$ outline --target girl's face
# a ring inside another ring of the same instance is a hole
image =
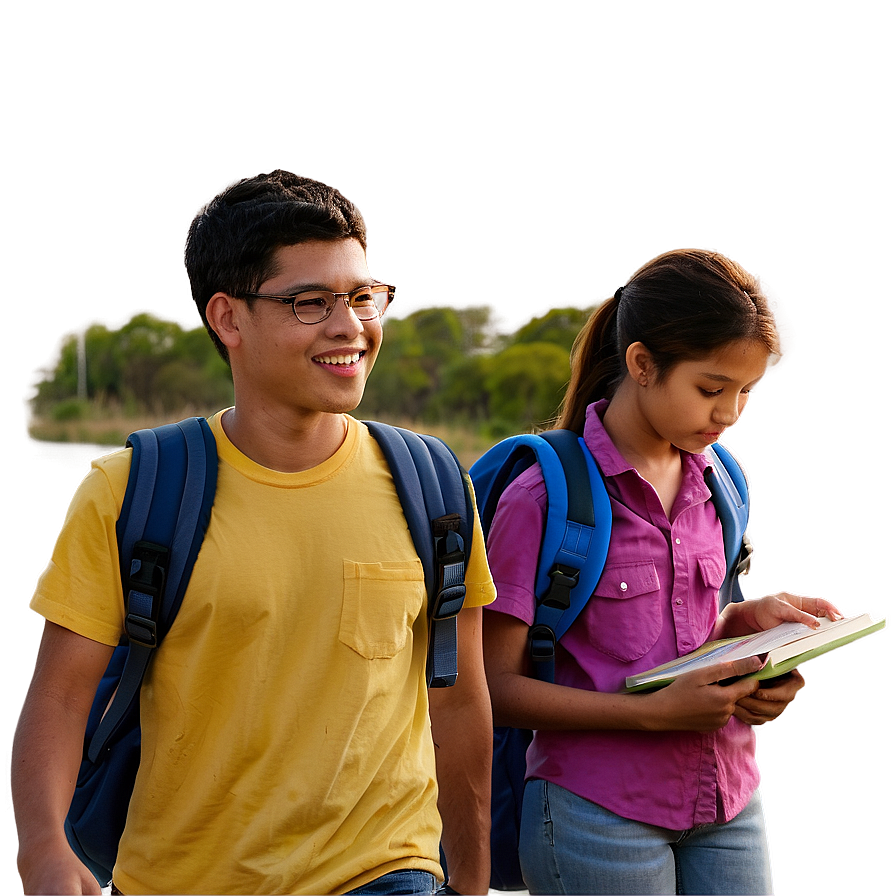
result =
[[[701,359],[679,362],[659,384],[653,372],[648,371],[641,392],[643,413],[656,435],[680,449],[694,454],[702,452],[721,437],[725,430],[736,423],[746,404],[750,391],[764,375],[769,362],[769,351],[761,342],[745,339],[736,341]]]

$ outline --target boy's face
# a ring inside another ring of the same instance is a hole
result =
[[[298,321],[291,305],[257,298],[251,311],[246,304],[241,323],[239,347],[230,350],[235,380],[239,377],[243,397],[279,417],[281,413],[305,415],[349,412],[358,406],[382,340],[381,319],[362,321],[339,299],[328,318],[312,325]],[[348,293],[360,286],[373,284],[362,245],[355,239],[333,241],[313,241],[280,248],[275,254],[276,272],[259,286],[259,294],[286,295],[309,289],[327,290],[334,293]]]

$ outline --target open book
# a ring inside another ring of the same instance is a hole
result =
[[[764,667],[746,677],[761,679],[771,678],[784,674],[806,661],[883,628],[886,619],[875,620],[866,614],[835,620],[824,617],[820,619],[821,626],[815,630],[801,623],[784,623],[766,631],[750,635],[709,642],[692,653],[652,669],[626,678],[626,690],[631,692],[657,688],[668,684],[679,675],[720,663],[757,655],[765,658]]]

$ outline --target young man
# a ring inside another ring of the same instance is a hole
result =
[[[487,891],[491,717],[482,664],[479,609],[495,596],[478,527],[467,573],[467,599],[458,619],[458,680],[455,687],[426,691],[427,621],[423,575],[386,461],[372,437],[348,412],[358,405],[382,339],[381,316],[395,291],[372,280],[367,267],[365,225],[356,208],[334,189],[278,170],[234,184],[199,213],[190,229],[185,256],[194,297],[209,333],[233,370],[235,405],[211,419],[219,455],[219,478],[211,522],[180,612],[151,665],[141,693],[142,759],[114,872],[114,885],[124,893],[252,893],[431,892],[440,877],[439,840],[446,851],[453,890],[474,893]],[[123,629],[123,609],[114,529],[129,471],[129,449],[98,460],[76,495],[50,563],[31,603],[47,620],[33,680],[18,727],[13,758],[13,786],[20,845],[19,866],[26,893],[99,893],[95,880],[68,847],[63,828],[81,756],[86,718],[98,682]]]

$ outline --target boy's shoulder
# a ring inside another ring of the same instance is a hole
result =
[[[70,516],[84,502],[104,504],[111,501],[116,515],[123,499],[127,484],[131,465],[132,451],[128,446],[98,457],[91,461],[90,468],[74,494],[69,512]]]

